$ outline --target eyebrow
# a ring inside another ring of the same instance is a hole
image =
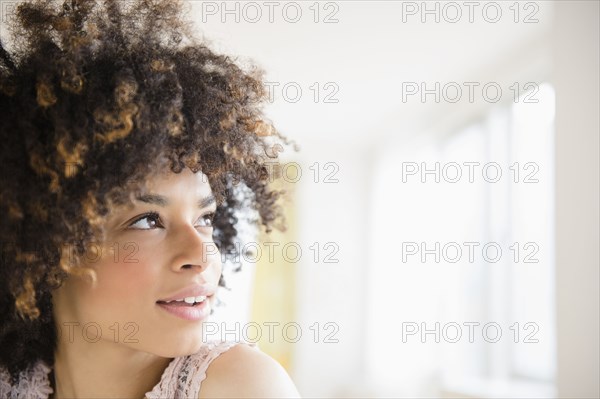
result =
[[[157,205],[162,207],[166,207],[170,204],[169,200],[165,197],[160,195],[154,194],[144,194],[146,195],[137,196],[136,198],[137,200],[145,203]],[[211,195],[206,197],[201,198],[197,203],[198,207],[202,209],[207,207],[212,204],[216,202],[215,196]]]

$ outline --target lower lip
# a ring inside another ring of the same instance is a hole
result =
[[[183,319],[190,321],[198,321],[202,320],[206,318],[210,315],[210,309],[208,303],[208,298],[201,303],[191,306],[177,306],[166,304],[161,303],[157,303],[158,306],[168,312]]]

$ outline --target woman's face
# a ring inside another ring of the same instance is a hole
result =
[[[53,295],[55,320],[60,329],[63,341],[108,342],[126,346],[165,357],[175,357],[197,352],[202,344],[202,323],[211,310],[216,298],[215,294],[221,273],[220,255],[213,241],[211,221],[216,205],[208,180],[201,172],[195,174],[186,168],[181,173],[155,176],[147,181],[145,195],[135,200],[133,206],[112,209],[106,224],[107,241],[92,248],[86,256],[85,265],[96,270],[97,282],[94,288],[87,279],[72,276]]]

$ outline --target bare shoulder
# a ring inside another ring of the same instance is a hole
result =
[[[206,377],[202,383],[199,394],[200,399],[217,397],[225,398],[301,398],[293,382],[283,367],[273,358],[261,351],[244,344],[238,344],[216,357],[207,368]]]

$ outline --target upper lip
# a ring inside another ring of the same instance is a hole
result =
[[[198,284],[194,284],[182,289],[167,298],[162,299],[158,300],[162,302],[177,300],[189,297],[206,296],[206,297],[214,295],[216,291],[216,287],[212,285],[204,284],[202,285]]]

